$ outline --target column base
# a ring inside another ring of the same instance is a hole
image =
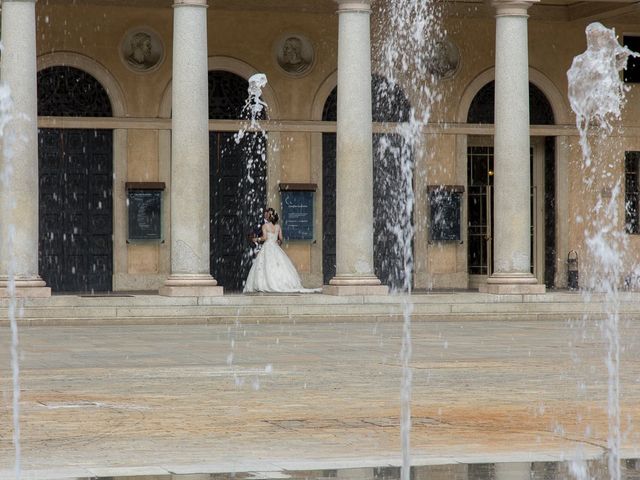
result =
[[[529,294],[534,295],[546,293],[546,285],[537,283],[537,279],[530,274],[508,273],[496,273],[489,277],[486,284],[480,285],[479,290],[482,293],[486,293],[499,295],[522,294],[520,295]]]
[[[379,279],[374,276],[343,276],[335,276],[331,281],[329,285],[324,285],[322,292],[324,294],[338,296],[365,295],[388,295],[389,291],[387,285],[382,285]]]
[[[47,298],[51,296],[51,288],[46,286],[46,284],[39,276],[31,279],[16,279],[13,294],[8,287],[8,280],[6,276],[2,276],[0,279],[0,298],[10,298],[14,296],[17,298]]]
[[[191,296],[202,297],[223,296],[223,286],[218,286],[215,279],[209,275],[171,275],[165,282],[165,283],[159,290],[159,295],[163,296],[178,297],[184,297]]]

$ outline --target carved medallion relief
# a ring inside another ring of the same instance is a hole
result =
[[[137,27],[128,31],[125,35],[121,43],[120,52],[123,63],[131,70],[138,73],[144,73],[156,70],[161,65],[164,60],[165,54],[165,50],[159,34],[147,27]]]

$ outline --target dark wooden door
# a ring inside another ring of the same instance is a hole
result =
[[[326,286],[336,273],[336,133],[323,133],[323,197],[322,201],[323,223],[323,282]]]
[[[241,291],[252,263],[251,250],[247,235],[260,221],[266,201],[266,162],[263,157],[266,145],[263,135],[247,133],[239,142],[234,141],[234,133],[210,132],[210,200],[211,272],[215,279],[228,291]]]
[[[402,137],[397,134],[373,134],[373,159],[374,189],[373,193],[374,225],[374,271],[383,284],[388,285],[391,289],[402,290],[406,288],[405,244],[408,243],[411,254],[406,261],[411,262],[413,255],[413,209],[409,212],[409,201],[406,183],[411,180],[403,175],[402,161],[408,161],[398,157],[398,153],[407,148]],[[403,155],[413,155],[409,152],[405,151]]]
[[[112,196],[113,174],[113,138],[111,130],[78,130],[40,129],[39,134],[39,177],[40,181],[39,204],[39,266],[40,274],[54,292],[103,292],[112,290],[113,256],[113,215]]]
[[[404,265],[403,239],[398,237],[398,220],[406,216],[404,210],[407,202],[401,165],[395,155],[389,153],[402,147],[402,137],[394,134],[374,134],[373,139],[374,186],[373,195],[373,221],[374,271],[382,283],[396,289],[403,288],[406,276]],[[332,133],[323,133],[323,281],[326,285],[336,275],[336,135]]]

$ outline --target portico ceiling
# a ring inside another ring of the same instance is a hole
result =
[[[540,0],[530,11],[532,19],[536,19],[552,21],[581,21],[586,22],[593,21],[635,23],[640,23],[640,0]],[[214,10],[258,10],[318,13],[333,13],[336,9],[335,0],[209,0],[209,9]],[[84,4],[103,5],[107,7],[151,7],[170,8],[173,0],[39,0],[41,4],[80,5]],[[457,16],[492,16],[494,11],[490,4],[490,0],[438,0],[446,4],[450,14]],[[373,0],[373,3],[389,1],[394,0]]]
[[[640,0],[594,0],[590,1],[578,0],[541,0],[529,10],[531,18],[540,20],[566,22],[589,22],[594,21],[609,22],[640,23]],[[451,0],[449,3],[451,7],[450,12],[455,15],[466,16],[478,16],[493,15],[494,11],[490,0]]]

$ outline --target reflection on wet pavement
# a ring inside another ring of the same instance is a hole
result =
[[[580,462],[550,462],[463,464],[423,466],[412,467],[411,480],[606,480],[610,478],[607,469],[606,461],[594,461]],[[397,480],[401,479],[399,467],[379,467],[375,468],[365,468],[307,471],[234,472],[229,473],[142,476],[134,477],[99,477],[99,480],[262,480],[278,479],[301,480],[327,480],[331,479],[354,480]],[[640,459],[628,459],[622,461],[622,480],[640,480]]]

